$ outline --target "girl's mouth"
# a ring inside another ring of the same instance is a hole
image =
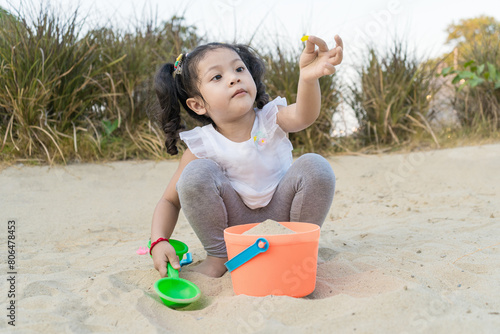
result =
[[[242,89],[238,89],[233,95],[232,97],[235,97],[243,94],[247,92],[246,91]]]

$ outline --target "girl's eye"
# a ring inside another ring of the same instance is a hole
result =
[[[210,80],[215,81],[220,80],[222,77],[220,74],[218,75],[216,75]]]
[[[240,67],[239,67],[235,70],[238,72],[242,72],[246,69],[242,66]]]

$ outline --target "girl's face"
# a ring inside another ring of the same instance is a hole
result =
[[[250,73],[237,53],[227,48],[219,48],[208,52],[198,65],[199,90],[205,101],[200,98],[191,98],[187,100],[188,106],[199,114],[207,114],[216,124],[229,123],[237,121],[253,110],[253,106],[256,98],[256,85]]]

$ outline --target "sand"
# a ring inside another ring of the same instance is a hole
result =
[[[296,232],[271,219],[268,219],[262,222],[241,234],[245,235],[273,235],[292,234]]]
[[[15,219],[16,257],[15,298],[8,298],[7,269],[3,260],[0,331],[6,332],[12,329],[7,322],[7,303],[15,300],[16,331],[23,333],[102,333],[113,332],[142,333],[368,333],[494,333],[500,328],[500,144],[414,153],[365,156],[334,156],[329,158],[337,177],[336,195],[330,212],[321,232],[316,290],[309,296],[297,299],[284,296],[252,297],[233,294],[229,273],[218,279],[209,278],[183,268],[180,275],[198,285],[204,295],[200,300],[182,311],[171,310],[162,304],[152,287],[159,277],[148,255],[137,255],[136,250],[147,243],[153,209],[177,165],[175,161],[151,162],[121,162],[105,164],[83,164],[55,167],[4,166],[0,173],[0,209],[2,221],[2,258],[7,259],[7,220]],[[195,263],[205,258],[205,253],[182,213],[173,237],[188,243]]]

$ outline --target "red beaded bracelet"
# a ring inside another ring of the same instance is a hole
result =
[[[152,243],[151,244],[149,252],[150,252],[150,255],[152,255],[152,250],[155,245],[162,241],[166,241],[169,242],[169,239],[167,238],[163,238],[161,237],[159,238],[155,241]]]

